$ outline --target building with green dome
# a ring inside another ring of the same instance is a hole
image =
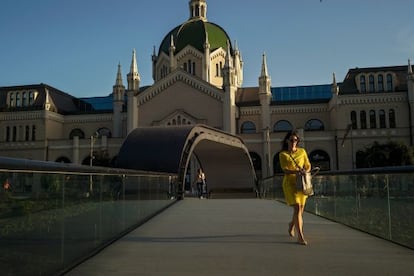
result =
[[[0,155],[4,156],[84,164],[90,164],[92,138],[97,132],[99,137],[94,142],[95,157],[100,155],[101,160],[110,162],[115,160],[123,141],[132,130],[139,127],[164,127],[203,124],[241,137],[246,145],[252,158],[258,177],[267,177],[278,171],[278,155],[284,135],[290,130],[298,128],[312,164],[326,170],[350,170],[356,167],[357,153],[376,142],[381,143],[392,141],[413,147],[414,135],[414,75],[410,61],[405,65],[350,69],[342,82],[337,81],[334,73],[331,84],[279,87],[272,82],[267,69],[266,55],[258,57],[262,62],[261,70],[257,72],[258,85],[254,87],[243,87],[243,58],[234,39],[220,25],[207,21],[207,0],[192,0],[188,2],[189,18],[171,30],[166,30],[164,38],[152,53],[152,72],[141,72],[133,49],[125,86],[121,63],[119,64],[111,95],[91,98],[78,98],[46,84],[38,84],[7,87],[0,87]],[[152,74],[153,84],[141,87],[140,74]],[[196,170],[196,157],[190,170]]]

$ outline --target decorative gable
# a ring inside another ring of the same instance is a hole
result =
[[[159,121],[155,121],[153,122],[153,126],[170,126],[185,125],[206,124],[207,120],[203,119],[199,119],[192,116],[183,110],[181,109],[175,111]]]

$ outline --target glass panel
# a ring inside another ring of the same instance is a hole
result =
[[[310,212],[378,236],[414,249],[414,222],[411,218],[414,214],[414,174],[408,167],[403,173],[385,173],[382,167],[374,172],[369,172],[354,174],[321,173],[313,177],[313,183],[315,195],[308,198],[306,205],[306,211]],[[262,198],[272,198],[284,201],[283,191],[281,185],[283,176],[279,175],[261,181],[260,190]]]
[[[0,179],[3,188],[0,193],[0,220],[1,224],[0,241],[0,266],[4,275],[53,275],[69,267],[77,260],[92,253],[97,249],[116,239],[127,230],[138,225],[172,203],[170,185],[171,177],[164,175],[92,175],[83,173],[26,173],[0,170]]]

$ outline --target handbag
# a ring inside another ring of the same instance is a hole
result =
[[[304,195],[310,196],[314,195],[314,192],[312,182],[312,177],[321,169],[318,167],[313,168],[310,172],[300,173],[300,172],[296,174],[296,187],[297,191],[301,191]],[[297,163],[295,159],[290,155],[295,164],[298,168],[300,170],[302,169]]]
[[[296,179],[296,188],[298,191],[302,191],[304,195],[311,196],[314,194],[312,182],[312,176],[311,172],[305,172],[304,174],[300,173],[297,174]]]

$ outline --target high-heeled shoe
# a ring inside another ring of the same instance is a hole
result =
[[[308,243],[306,240],[298,240],[297,242],[298,244],[306,246]]]

